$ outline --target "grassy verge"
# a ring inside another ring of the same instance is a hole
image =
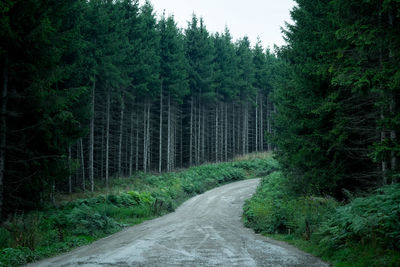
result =
[[[400,185],[392,185],[384,187],[367,197],[357,198],[345,205],[329,198],[307,196],[295,197],[288,193],[283,175],[279,172],[274,172],[263,179],[254,196],[244,205],[244,219],[246,226],[251,227],[256,231],[274,239],[285,241],[336,266],[400,266]]]
[[[78,193],[71,195],[62,195],[58,196],[56,207],[50,205],[42,210],[16,215],[4,222],[0,228],[0,266],[16,266],[71,250],[73,248],[91,243],[95,240],[116,232],[127,226],[130,226],[172,211],[184,201],[191,197],[223,184],[270,173],[278,166],[267,154],[260,154],[238,159],[232,162],[216,164],[208,164],[177,172],[158,175],[139,173],[130,178],[113,179],[110,184],[110,190],[100,186],[94,193]]]

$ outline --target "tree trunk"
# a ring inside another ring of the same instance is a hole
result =
[[[147,168],[149,169],[151,166],[151,143],[150,126],[150,110],[151,106],[149,102],[147,105],[147,146],[146,144],[147,152]]]
[[[83,143],[82,138],[79,139],[80,147],[80,154],[81,162],[82,178],[82,187],[84,192],[86,191],[86,187],[85,172],[84,158]],[[93,188],[92,191],[93,193]]]
[[[395,153],[392,149],[391,154],[391,169],[392,171],[396,171],[397,167],[397,158]],[[396,103],[395,96],[392,96],[392,98],[390,106],[390,110],[391,114],[394,114],[396,111]],[[397,134],[395,130],[396,129],[391,129],[390,133],[390,137],[393,144],[395,144],[397,140]],[[392,181],[395,182],[395,180]]]
[[[167,172],[170,172],[171,170],[171,110],[170,95],[168,95],[168,131],[167,136],[168,134],[167,149]]]
[[[236,153],[236,147],[235,130],[235,117],[236,119],[235,112],[235,105],[236,104],[232,103],[232,157],[234,157]]]
[[[190,122],[190,136],[189,153],[189,165],[192,166],[193,162],[192,154],[193,138],[193,97],[191,97],[191,105]]]
[[[123,131],[124,113],[125,109],[124,96],[122,95],[121,103],[120,118],[119,136],[118,155],[118,176],[120,177],[123,175],[122,170],[122,149],[123,135]]]
[[[260,104],[260,150],[263,151],[264,149],[263,142],[264,138],[263,133],[263,99],[264,101],[263,95],[261,95]]]
[[[144,172],[148,171],[147,170],[147,147],[146,149],[147,143],[147,134],[146,136],[147,130],[147,126],[146,122],[147,116],[147,111],[146,104],[144,104],[143,115],[143,152],[142,161],[143,159],[142,167]]]
[[[72,181],[71,164],[72,156],[71,145],[69,145],[68,148],[68,167],[69,175],[68,179],[69,193],[70,195],[72,192]]]
[[[94,126],[95,106],[95,94],[96,82],[96,78],[94,75],[93,80],[92,90],[91,105],[91,117],[90,124],[89,145],[89,163],[88,161],[89,169],[89,178],[91,185],[91,190],[93,193],[94,189],[94,139]]]
[[[3,200],[4,184],[5,168],[6,146],[6,129],[7,131],[6,125],[7,105],[8,83],[8,57],[6,54],[3,64],[3,83],[0,102],[1,102],[0,117],[0,174],[0,220],[1,222],[3,211]]]
[[[258,133],[259,135],[258,128],[258,108],[259,100],[258,93],[257,91],[256,100],[256,109],[255,116],[256,114],[255,123],[255,149],[257,153],[259,151],[258,140]]]
[[[246,109],[242,106],[243,111],[243,115],[242,118],[243,116],[242,129],[242,155],[244,155],[246,150]]]
[[[267,130],[268,134],[271,134],[272,133],[271,120],[271,104],[268,98],[267,103]],[[272,150],[272,146],[270,140],[268,140],[268,151],[271,151]]]
[[[111,91],[112,90],[108,89],[107,94],[107,103],[106,122],[106,136],[105,161],[105,181],[107,189],[108,189],[109,181],[109,149],[110,129],[110,115],[111,95]]]
[[[218,103],[216,103],[215,110],[215,162],[218,162]]]
[[[381,163],[382,181],[384,185],[387,184],[386,174],[387,168],[387,163],[385,159],[384,158],[381,162]],[[386,138],[386,134],[385,129],[382,129],[380,134],[381,136],[381,142],[384,142]],[[383,122],[384,118],[383,111],[381,111],[381,119]]]
[[[163,81],[161,78],[160,96],[160,113],[159,132],[159,173],[161,173],[162,169],[162,139],[163,121]]]
[[[129,164],[129,177],[131,177],[133,173],[133,161],[134,139],[133,135],[134,131],[133,124],[134,126],[134,113],[132,108],[132,111],[130,121],[130,147]]]
[[[135,153],[136,155],[135,159],[136,157],[135,164],[135,170],[138,171],[139,167],[139,117],[138,115],[140,114],[137,114],[136,119],[136,149]]]

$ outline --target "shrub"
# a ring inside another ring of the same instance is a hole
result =
[[[293,233],[306,239],[310,239],[312,233],[317,230],[321,222],[325,220],[329,214],[334,211],[337,204],[333,199],[316,197],[295,197],[287,193],[285,181],[281,172],[275,172],[265,178],[263,178],[253,198],[246,202],[244,208],[245,222],[246,226],[253,228],[258,232],[262,232],[271,234],[282,233]]]
[[[39,259],[40,256],[36,253],[28,248],[24,247],[20,247],[16,248],[5,248],[0,251],[0,263],[2,263],[2,266],[18,266],[23,265],[29,262]]]
[[[73,209],[67,216],[69,223],[70,227],[73,226],[72,232],[76,235],[83,235],[100,236],[104,234],[112,233],[116,231],[120,228],[117,222],[113,218],[108,217],[104,214],[90,208],[86,205],[82,205]]]
[[[341,207],[337,208],[335,213],[322,225],[317,234],[317,238],[326,246],[330,248],[340,248],[345,246],[348,242],[365,244],[369,243],[374,244],[387,249],[400,250],[400,185],[396,184],[383,187],[370,196],[361,198],[356,198],[350,203]]]

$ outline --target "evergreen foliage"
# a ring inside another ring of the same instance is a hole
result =
[[[291,181],[291,191],[298,194],[329,194],[338,198],[345,198],[345,191],[360,191],[396,182],[399,170],[397,162],[398,152],[397,135],[398,127],[397,118],[399,113],[397,105],[399,88],[396,84],[398,68],[398,16],[394,14],[399,8],[397,1],[327,1],[297,1],[298,5],[292,10],[293,25],[288,25],[285,34],[288,44],[279,49],[278,54],[280,59],[278,76],[274,77],[274,102],[278,111],[274,120],[275,130],[279,133],[274,140],[278,147],[277,156],[285,176]]]
[[[162,16],[158,21],[150,1],[141,4],[136,0],[94,0],[88,1],[74,0],[64,1],[30,0],[26,1],[3,1],[0,6],[1,18],[1,37],[0,48],[1,66],[0,183],[0,203],[2,218],[17,211],[33,209],[55,199],[56,193],[95,190],[98,184],[111,184],[114,177],[129,177],[140,171],[167,171],[212,161],[228,160],[239,154],[269,149],[270,145],[261,141],[267,128],[268,109],[257,108],[269,97],[260,84],[256,94],[253,84],[254,72],[258,73],[257,79],[265,81],[261,74],[265,69],[264,62],[253,67],[253,55],[260,59],[264,57],[264,50],[258,45],[254,54],[247,37],[235,44],[227,28],[223,34],[209,34],[202,18],[193,17],[185,30],[178,28],[173,17]],[[255,96],[262,93],[254,105]],[[251,117],[256,112],[257,120]]]

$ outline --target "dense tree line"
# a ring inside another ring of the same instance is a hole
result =
[[[278,158],[294,192],[305,194],[332,194],[338,197],[344,197],[347,191],[357,191],[399,181],[398,157],[400,152],[397,135],[400,125],[399,108],[400,76],[400,5],[398,1],[326,0],[311,1],[297,0],[297,5],[291,13],[294,24],[288,25],[285,34],[287,45],[278,50],[280,62],[275,65],[279,73],[274,79],[274,99],[277,110],[275,121],[277,134],[275,140],[279,148]]]
[[[272,132],[271,114],[275,111],[269,97],[272,66],[276,64],[275,57],[259,43],[253,48],[246,37],[234,43],[229,32],[212,34],[207,31],[203,21],[194,16],[184,31],[178,28],[173,17],[162,16],[157,20],[150,2],[140,6],[137,0],[70,0],[66,1],[46,0],[0,1],[1,115],[0,138],[0,207],[3,214],[26,208],[34,208],[39,203],[53,198],[55,191],[94,190],[97,184],[108,184],[110,177],[130,176],[137,171],[171,171],[182,167],[209,162],[226,161],[239,154],[270,149],[272,145],[264,140],[264,132]]]

